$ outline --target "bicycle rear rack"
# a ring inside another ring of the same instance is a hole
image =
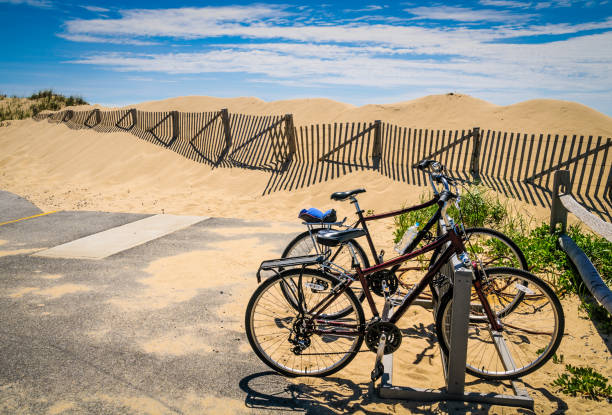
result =
[[[315,255],[310,255],[295,257],[276,259],[263,261],[260,266],[257,272],[257,280],[259,284],[261,281],[261,276],[260,274],[262,270],[271,270],[278,273],[278,270],[285,267],[304,266],[316,264],[322,264],[326,258],[326,254],[313,254]]]
[[[378,389],[379,396],[383,398],[399,399],[419,401],[457,401],[521,407],[533,410],[534,402],[520,382],[512,380],[513,395],[489,393],[465,392],[465,381],[471,287],[472,283],[472,273],[462,265],[455,255],[447,266],[448,275],[453,279],[453,296],[450,339],[451,344],[448,360],[441,351],[445,382],[445,387],[441,389],[426,389],[403,386],[396,386],[392,384],[393,372],[393,354],[384,355],[382,361],[384,369]],[[506,370],[516,367],[502,336],[493,336],[498,354]],[[435,304],[430,304],[435,314]],[[445,229],[443,223],[440,229]],[[426,304],[419,304],[428,308]]]

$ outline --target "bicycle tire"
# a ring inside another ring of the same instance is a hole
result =
[[[465,228],[464,234],[465,244],[468,255],[471,259],[480,259],[485,268],[498,267],[502,266],[522,269],[528,271],[528,265],[525,256],[519,247],[506,235],[501,232],[489,228],[479,227]],[[430,260],[430,267],[435,263],[441,252],[441,248],[437,248],[434,252]],[[491,251],[484,255],[485,249],[482,245],[487,246],[493,252],[498,251],[496,257],[491,257]],[[438,300],[437,292],[431,282],[430,289],[435,300]],[[521,300],[521,293],[517,293],[516,303]],[[513,304],[509,303],[507,312],[512,311]],[[473,290],[471,296],[475,298],[475,293]],[[471,316],[476,318],[479,316]]]
[[[295,354],[292,350],[294,344],[289,341],[289,336],[295,332],[295,322],[300,318],[298,309],[284,299],[280,286],[284,282],[289,279],[293,280],[295,285],[303,287],[303,294],[306,310],[329,293],[329,288],[336,282],[336,278],[314,269],[291,269],[285,270],[263,282],[253,294],[248,304],[245,315],[245,328],[248,340],[255,353],[267,366],[286,376],[327,376],[336,372],[350,363],[360,349],[363,342],[363,334],[356,335],[328,334],[318,335],[313,333],[308,338],[307,353]],[[346,290],[329,305],[345,308],[348,301],[353,312],[341,319],[343,323],[354,325],[359,331],[365,324],[365,316],[360,303],[352,291]],[[326,290],[315,289],[303,283],[310,277],[330,283]],[[327,320],[305,321],[304,325],[323,329]],[[303,271],[302,278],[298,276]],[[314,355],[313,359],[307,358]]]
[[[552,289],[543,281],[534,275],[524,270],[500,267],[487,269],[487,281],[483,281],[483,291],[490,305],[503,327],[501,335],[504,340],[515,367],[508,367],[499,356],[494,340],[500,334],[492,333],[488,319],[476,321],[470,317],[468,336],[466,369],[468,373],[484,379],[499,380],[515,379],[533,372],[546,363],[555,353],[562,339],[565,323],[563,310],[559,300]],[[452,288],[441,298],[436,314],[436,331],[442,352],[448,357],[450,341],[450,326],[452,310]],[[505,298],[513,300],[516,296],[515,290],[523,292],[523,296],[511,312],[504,311],[499,314],[498,309],[506,311]],[[503,287],[504,292],[500,291],[498,287]],[[498,280],[503,282],[496,286]]]

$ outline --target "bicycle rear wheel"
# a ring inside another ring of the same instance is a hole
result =
[[[467,350],[467,372],[478,377],[486,379],[513,379],[535,371],[551,358],[560,344],[564,330],[564,315],[560,302],[551,288],[544,282],[532,274],[523,270],[499,267],[486,269],[486,279],[482,281],[482,292],[503,328],[502,332],[494,332],[487,318],[474,319],[470,313]],[[452,289],[441,298],[436,315],[436,329],[442,352],[448,356],[450,341],[450,330],[452,310]],[[509,303],[514,303],[513,309],[508,313]],[[501,359],[504,354],[510,358]],[[520,301],[515,300],[520,296]]]
[[[335,278],[313,269],[288,269],[262,283],[253,294],[247,307],[245,318],[245,327],[248,340],[257,356],[267,365],[279,373],[289,376],[326,376],[336,372],[349,363],[360,349],[363,341],[363,333],[357,334],[365,324],[364,313],[358,300],[352,291],[348,289],[341,293],[329,306],[325,313],[337,314],[339,310],[348,310],[344,316],[333,320],[320,318],[312,321],[309,311],[321,301],[330,295],[330,290],[338,283]],[[292,298],[292,302],[286,299],[287,291]],[[331,329],[336,329],[337,333],[330,333]]]
[[[351,252],[351,248],[353,249],[359,262],[361,269],[369,268],[370,264],[365,252],[358,242],[354,240],[349,241],[336,247],[327,247],[319,244],[312,238],[316,238],[316,233],[327,228],[313,229],[313,237],[307,230],[295,237],[287,246],[281,256],[281,258],[288,258],[298,256],[311,255],[318,252],[322,253],[329,249],[333,250],[328,261],[342,268],[348,272],[354,274],[355,272],[355,264]],[[360,284],[355,284],[350,288],[361,303],[365,298],[365,294]],[[330,269],[325,269],[325,273],[340,278],[338,270]],[[329,318],[343,317],[343,313],[349,312],[351,310],[340,311],[336,316],[326,316]],[[291,300],[290,295],[286,299]]]

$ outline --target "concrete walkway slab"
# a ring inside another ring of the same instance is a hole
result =
[[[207,219],[209,217],[197,216],[182,216],[161,214],[152,216],[66,243],[37,253],[35,256],[55,258],[101,259],[156,239]]]

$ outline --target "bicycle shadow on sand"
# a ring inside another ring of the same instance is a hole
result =
[[[394,411],[393,407],[398,402],[381,400],[375,393],[371,393],[369,383],[355,383],[348,379],[336,377],[318,378],[301,378],[289,379],[271,371],[265,371],[244,377],[240,382],[239,386],[247,395],[245,399],[245,406],[253,410],[294,412],[308,414],[334,414],[359,412],[374,415],[385,415]],[[427,403],[419,403],[409,406],[402,403],[401,407],[408,408],[411,413],[420,413],[424,414],[435,413],[437,404]]]
[[[245,406],[255,413],[260,409],[264,414],[271,411],[329,415],[359,412],[370,415],[380,415],[392,413],[433,414],[476,414],[503,413],[532,414],[536,412],[525,409],[455,401],[408,401],[380,398],[371,383],[356,383],[348,379],[338,377],[316,378],[299,378],[289,379],[270,370],[245,376],[239,383],[241,390],[246,393]],[[557,414],[565,413],[567,406],[563,401],[549,393],[542,393],[548,399],[557,403]]]

